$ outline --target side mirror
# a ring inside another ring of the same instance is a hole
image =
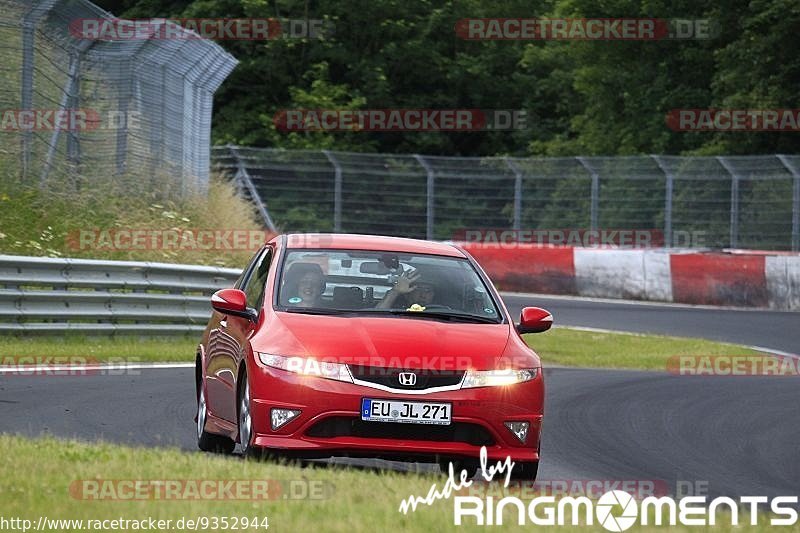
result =
[[[553,321],[553,317],[551,313],[544,309],[536,307],[526,307],[522,309],[520,322],[516,329],[520,334],[529,333],[537,333],[546,331],[551,328]]]
[[[257,310],[247,307],[246,302],[246,296],[244,292],[238,289],[223,289],[214,293],[211,298],[211,302],[213,309],[223,314],[245,318],[251,321],[255,321],[257,317]]]

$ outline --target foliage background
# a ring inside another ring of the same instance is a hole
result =
[[[293,148],[322,148],[374,152],[452,155],[503,155],[730,154],[795,153],[800,145],[798,133],[677,133],[666,128],[665,113],[675,108],[795,108],[800,90],[800,58],[797,54],[800,3],[786,0],[456,0],[96,0],[103,7],[124,17],[269,17],[325,19],[335,25],[335,34],[326,40],[221,41],[242,63],[217,95],[214,128],[215,142]],[[530,128],[515,132],[465,133],[329,133],[285,134],[275,130],[271,119],[282,108],[451,108],[526,109]],[[719,34],[709,40],[625,42],[618,41],[504,42],[468,42],[454,36],[455,21],[470,17],[648,17],[713,20]]]

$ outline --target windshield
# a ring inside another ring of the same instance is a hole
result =
[[[289,311],[333,314],[341,312],[371,314],[381,313],[444,317],[473,317],[483,322],[501,322],[501,316],[485,284],[467,259],[418,254],[360,251],[316,250],[291,250],[286,254],[279,282],[278,305]]]

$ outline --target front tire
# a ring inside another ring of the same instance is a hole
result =
[[[238,426],[240,446],[242,454],[245,458],[258,459],[262,458],[262,449],[252,446],[253,435],[252,426],[251,404],[249,384],[246,373],[242,373],[242,379],[245,385],[239,388],[238,408]]]
[[[204,391],[201,384],[200,391],[200,395],[198,399],[197,426],[197,441],[199,449],[205,452],[229,454],[233,452],[236,443],[231,439],[227,437],[206,432],[205,428],[208,412]]]

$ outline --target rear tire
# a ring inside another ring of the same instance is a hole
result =
[[[235,442],[231,439],[224,436],[206,432],[205,427],[207,419],[207,405],[202,385],[198,401],[197,424],[197,441],[199,449],[205,452],[229,454],[232,453],[235,447]]]

